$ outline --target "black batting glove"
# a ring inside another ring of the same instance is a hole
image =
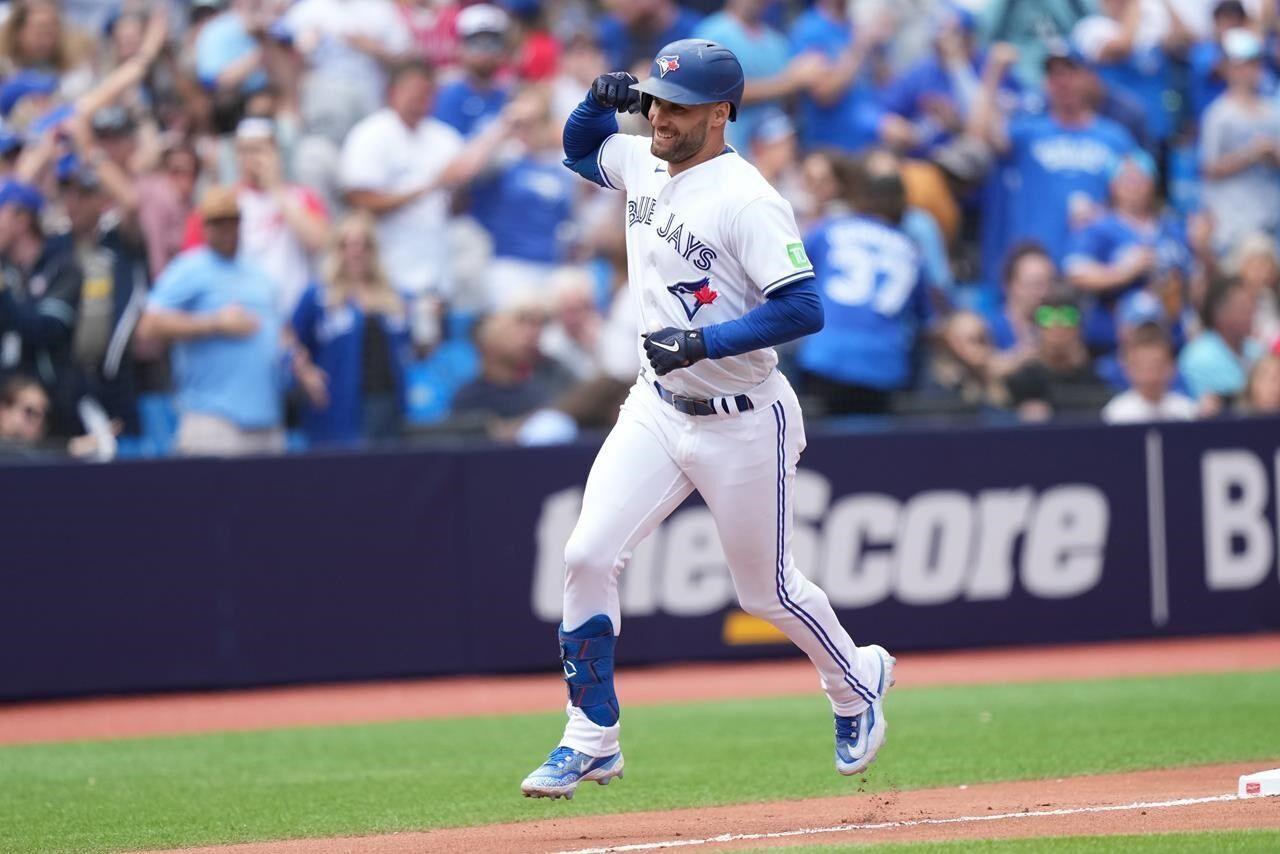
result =
[[[642,336],[647,357],[656,374],[661,377],[674,370],[688,367],[697,362],[707,358],[707,349],[701,329],[686,330],[667,327],[655,332]]]
[[[635,76],[625,72],[613,72],[598,76],[592,86],[591,95],[600,106],[613,108],[620,113],[638,113],[640,108],[641,92],[630,89],[631,85],[639,82]]]

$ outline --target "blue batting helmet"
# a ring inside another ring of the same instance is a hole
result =
[[[685,105],[725,102],[730,103],[730,120],[735,120],[744,90],[744,74],[738,58],[728,49],[714,42],[702,39],[682,39],[665,45],[654,59],[649,78],[630,87],[641,92],[641,110],[647,116],[653,98]]]

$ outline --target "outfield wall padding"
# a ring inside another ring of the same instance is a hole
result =
[[[0,467],[0,699],[450,674],[499,673],[554,669],[563,545],[577,515],[594,445],[538,449],[469,448],[239,460],[187,460]],[[823,585],[853,636],[903,650],[1280,629],[1279,420],[1261,419],[1148,427],[1093,426],[812,435],[795,484],[794,550],[801,569]],[[621,582],[624,624],[618,659],[624,663],[724,659],[793,654],[763,625],[738,613],[712,519],[694,495],[637,551]]]

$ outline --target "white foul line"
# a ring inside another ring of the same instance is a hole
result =
[[[1240,800],[1237,794],[1223,795],[1152,802],[1138,802],[1120,805],[1109,805],[943,818],[931,818],[864,824],[846,824],[827,827],[798,829],[765,833],[727,834],[701,839],[683,839],[600,848],[589,848],[558,852],[558,854],[610,854],[614,852],[629,852],[744,841],[771,839],[835,833],[968,823],[1012,819],[1022,819],[1145,809],[1156,809]]]

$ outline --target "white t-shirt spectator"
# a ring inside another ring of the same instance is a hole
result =
[[[1115,397],[1105,405],[1101,413],[1103,421],[1109,424],[1124,424],[1166,421],[1180,421],[1195,420],[1197,413],[1197,404],[1185,395],[1170,391],[1155,405],[1143,397],[1135,390],[1131,389]]]
[[[412,46],[411,35],[404,19],[390,0],[300,0],[288,9],[281,22],[307,60],[314,72],[327,78],[341,80],[368,93],[376,103],[380,100],[386,80],[384,71],[375,58],[351,45],[347,38],[360,36],[370,39],[392,54],[405,54]]]
[[[241,213],[240,244],[239,254],[269,275],[277,284],[276,305],[284,317],[290,316],[302,293],[313,278],[313,259],[302,241],[292,232],[277,201],[269,195],[242,184],[236,191]],[[325,216],[325,208],[317,195],[309,189],[298,185],[291,185],[284,190],[307,210]]]
[[[341,184],[344,189],[396,193],[417,189],[434,180],[462,149],[463,139],[453,128],[434,118],[426,118],[414,128],[408,128],[395,112],[386,107],[362,120],[352,129],[343,146],[340,171]],[[395,288],[412,297],[431,291],[447,297],[450,284],[447,233],[450,194],[437,189],[378,218],[378,236],[383,265]]]

